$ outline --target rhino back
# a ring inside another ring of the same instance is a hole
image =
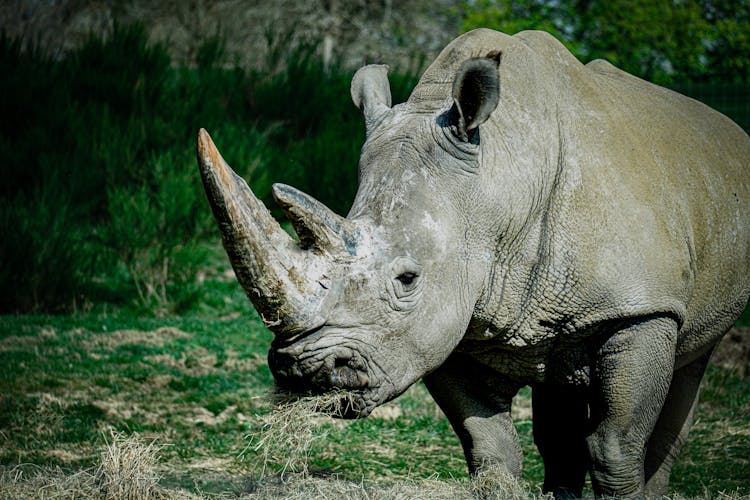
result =
[[[750,190],[746,170],[750,163],[750,139],[737,125],[721,114],[694,100],[626,74],[603,61],[596,61],[586,66],[588,75],[596,85],[579,98],[590,114],[569,117],[569,167],[579,176],[580,184],[570,192],[570,218],[579,213],[578,240],[585,243],[581,265],[593,277],[610,289],[619,289],[619,300],[645,310],[667,303],[683,323],[678,355],[699,351],[725,332],[742,310],[750,292]]]

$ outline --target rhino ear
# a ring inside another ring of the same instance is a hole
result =
[[[351,84],[351,95],[354,103],[364,114],[367,128],[369,132],[372,125],[377,122],[382,115],[391,108],[391,95],[388,77],[389,66],[385,65],[368,65],[359,69],[353,77]]]
[[[452,89],[453,105],[449,113],[449,121],[454,135],[464,142],[479,140],[475,132],[482,123],[486,121],[499,103],[500,87],[498,69],[502,53],[496,52],[485,57],[469,59],[461,65],[454,80]]]

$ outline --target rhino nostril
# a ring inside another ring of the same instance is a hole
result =
[[[331,385],[338,388],[353,389],[365,388],[369,382],[367,375],[362,371],[354,368],[350,366],[351,359],[337,358],[334,363],[334,367],[330,376]]]
[[[351,360],[350,358],[336,358],[334,361],[334,368],[339,368],[343,367],[348,366]]]

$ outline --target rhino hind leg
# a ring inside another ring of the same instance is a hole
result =
[[[587,396],[585,390],[556,385],[541,384],[533,387],[532,397],[533,411],[533,431],[534,439],[544,463],[544,477],[543,492],[554,494],[555,498],[581,498],[589,463],[589,457],[586,442],[586,435],[589,429]]]
[[[693,422],[695,409],[698,401],[699,387],[713,350],[709,350],[706,354],[675,372],[668,394],[656,425],[648,443],[645,461],[645,469],[646,491],[648,495],[659,496],[666,495],[668,491],[670,471],[688,437],[688,433]]]
[[[461,442],[471,475],[500,466],[515,477],[520,479],[522,460],[521,448],[510,414],[511,401],[518,387],[510,387],[503,381],[498,379],[496,375],[469,358],[454,352],[442,366],[424,378],[425,385],[436,402],[445,414]]]

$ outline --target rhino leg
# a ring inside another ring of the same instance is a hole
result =
[[[675,372],[670,389],[657,423],[648,443],[645,462],[645,469],[646,491],[648,495],[659,496],[667,494],[671,469],[682,447],[686,441],[694,416],[694,412],[698,401],[699,387],[712,352],[711,350],[691,363],[681,368]]]
[[[483,367],[468,356],[454,352],[442,366],[424,378],[425,384],[436,402],[446,415],[460,440],[465,454],[470,473],[475,474],[483,468],[498,465],[505,467],[509,473],[518,478],[521,472],[522,456],[519,442],[510,414],[511,401],[519,387],[499,378],[496,374]]]
[[[533,411],[533,434],[535,443],[543,459],[545,473],[543,491],[553,493],[556,498],[581,498],[589,463],[589,457],[586,442],[586,436],[589,429],[588,410],[588,401],[584,390],[557,385],[540,384],[533,387],[532,397]]]
[[[591,459],[591,475],[594,491],[597,496],[641,496],[644,491],[644,462],[647,442],[655,426],[668,392],[673,373],[677,326],[673,319],[666,317],[653,317],[630,322],[610,336],[603,338],[603,342],[596,352],[592,368],[591,418],[594,431],[586,438]]]

